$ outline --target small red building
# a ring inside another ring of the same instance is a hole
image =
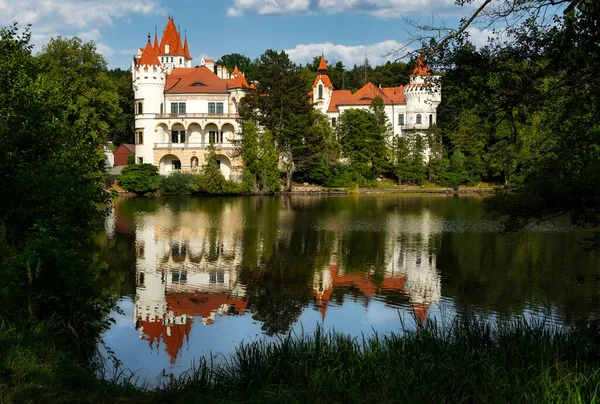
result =
[[[135,154],[135,145],[131,144],[122,144],[114,151],[114,166],[120,166],[127,165],[127,161],[130,154]]]

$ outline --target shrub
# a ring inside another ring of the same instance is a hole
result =
[[[358,170],[355,169],[353,165],[347,164],[339,164],[341,165],[334,166],[331,170],[333,174],[325,184],[328,187],[340,188],[343,187],[350,188],[354,188],[366,185],[367,181],[361,174]]]
[[[194,174],[178,172],[174,172],[169,175],[160,177],[159,184],[158,188],[161,194],[170,195],[188,195],[192,193],[193,189],[193,185],[198,175]]]
[[[135,163],[135,154],[129,154],[127,158],[127,164],[128,166],[136,164]]]
[[[133,192],[138,194],[142,194],[156,191],[158,187],[159,181],[158,170],[156,166],[149,164],[143,164],[139,165],[135,164],[123,168],[122,174],[119,177],[119,182],[120,186],[130,192]]]

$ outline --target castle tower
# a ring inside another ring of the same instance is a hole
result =
[[[318,70],[318,74],[313,85],[312,91],[313,95],[313,103],[315,107],[319,109],[324,113],[326,113],[330,103],[334,88],[328,76],[328,70],[324,56],[322,56]]]
[[[410,77],[410,83],[404,87],[404,94],[406,102],[406,110],[407,128],[412,129],[426,129],[437,123],[436,114],[437,107],[441,101],[441,89],[439,83],[440,76],[432,76],[423,56],[419,56],[418,63]]]
[[[192,59],[190,55],[186,36],[183,45],[179,31],[178,30],[172,17],[169,17],[160,42],[157,55],[162,65],[169,74],[173,68],[188,68],[192,67],[191,63]]]
[[[132,68],[132,82],[135,96],[135,123],[136,163],[153,163],[153,157],[154,129],[152,126],[156,115],[164,113],[164,99],[163,95],[166,79],[166,74],[158,58],[153,45],[150,40],[150,35],[148,35],[148,41],[145,47],[141,52],[141,57],[135,58]]]

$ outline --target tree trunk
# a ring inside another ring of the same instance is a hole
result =
[[[286,191],[289,192],[292,190],[292,178],[295,170],[293,162],[292,164],[288,164],[286,167]]]

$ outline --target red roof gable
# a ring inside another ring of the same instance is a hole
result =
[[[322,80],[325,86],[326,87],[332,89],[333,89],[333,86],[327,74],[319,74],[316,78],[314,84],[313,83],[313,88],[316,87],[320,79],[321,80]]]
[[[370,82],[353,94],[348,90],[334,90],[331,101],[327,112],[339,112],[339,106],[357,106],[370,105],[373,99],[377,97],[381,97],[383,101],[384,105],[397,105],[406,103],[404,96],[404,86],[385,88],[379,88]]]
[[[228,94],[228,90],[227,81],[219,78],[215,73],[205,66],[194,68],[176,68],[167,76],[167,80],[165,93],[170,94],[195,93]]]

